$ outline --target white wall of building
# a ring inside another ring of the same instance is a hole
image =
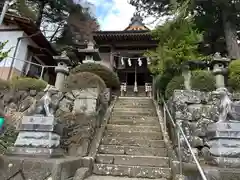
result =
[[[16,29],[16,26],[14,25],[8,25],[10,26],[8,26],[4,25],[0,26],[0,29],[5,29],[0,31],[0,42],[4,42],[8,40],[8,42],[4,48],[6,50],[12,49],[8,55],[9,57],[0,62],[0,67],[10,67],[13,60],[13,58],[17,43],[19,37],[23,37],[27,36],[24,32],[19,30],[14,31],[9,31],[10,27],[12,26],[12,29]],[[22,71],[25,62],[24,61],[28,60],[28,45],[36,47],[38,46],[29,38],[23,38],[25,39],[21,39],[19,43],[18,49],[17,49],[13,67],[20,71]]]

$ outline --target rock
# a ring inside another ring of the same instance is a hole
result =
[[[75,98],[71,92],[67,92],[65,95],[66,98],[72,101],[74,101]]]
[[[25,111],[34,103],[35,99],[33,97],[29,96],[21,102],[18,109],[19,112],[24,112]]]
[[[35,90],[30,90],[29,94],[31,95],[29,96],[33,96],[32,97],[37,95],[37,91]]]
[[[75,98],[77,98],[81,95],[81,91],[77,90],[72,90],[72,93]]]
[[[73,103],[73,102],[65,98],[64,98],[60,101],[59,105],[59,109],[65,112],[71,112],[72,111]]]
[[[74,176],[73,180],[84,180],[89,174],[89,168],[79,168],[76,172]]]

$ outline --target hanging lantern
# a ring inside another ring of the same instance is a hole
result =
[[[132,59],[128,58],[128,65],[131,66],[132,64],[131,65],[131,60]]]
[[[150,59],[148,56],[147,60],[147,64],[150,65],[151,64]]]
[[[138,65],[141,66],[142,66],[142,62],[141,58],[138,58]]]
[[[121,57],[121,65],[124,65],[124,59],[125,58]]]

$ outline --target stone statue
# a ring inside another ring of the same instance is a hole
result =
[[[33,111],[32,110],[31,114],[38,115],[49,116],[53,117],[54,116],[53,113],[54,111],[52,107],[51,94],[52,94],[50,90],[51,89],[54,87],[50,85],[46,85],[48,86],[44,89],[44,92],[46,92],[42,98],[37,102],[35,107]]]
[[[216,91],[216,95],[217,93],[220,97],[219,115],[218,122],[238,121],[240,121],[240,109],[238,109],[238,107],[240,108],[240,103],[238,102],[232,102],[229,96],[230,94],[226,88],[218,88]]]

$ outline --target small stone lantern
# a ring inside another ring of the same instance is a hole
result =
[[[78,56],[81,60],[83,63],[90,62],[100,61],[101,59],[99,52],[99,50],[94,47],[94,43],[91,41],[89,41],[87,45],[87,48],[83,49],[78,49]]]
[[[55,71],[57,74],[55,83],[55,87],[60,90],[63,88],[63,83],[65,79],[69,74],[69,70],[68,66],[72,65],[71,61],[70,60],[67,56],[65,51],[64,51],[61,56],[56,56],[52,57],[58,62],[58,66],[56,68],[55,66]]]
[[[221,57],[220,53],[217,52],[213,57],[213,61],[212,59],[211,64],[213,67],[213,72],[216,78],[216,88],[221,88],[225,87],[225,76],[227,73],[227,69],[225,68],[226,66],[230,61],[230,59],[222,57]]]

